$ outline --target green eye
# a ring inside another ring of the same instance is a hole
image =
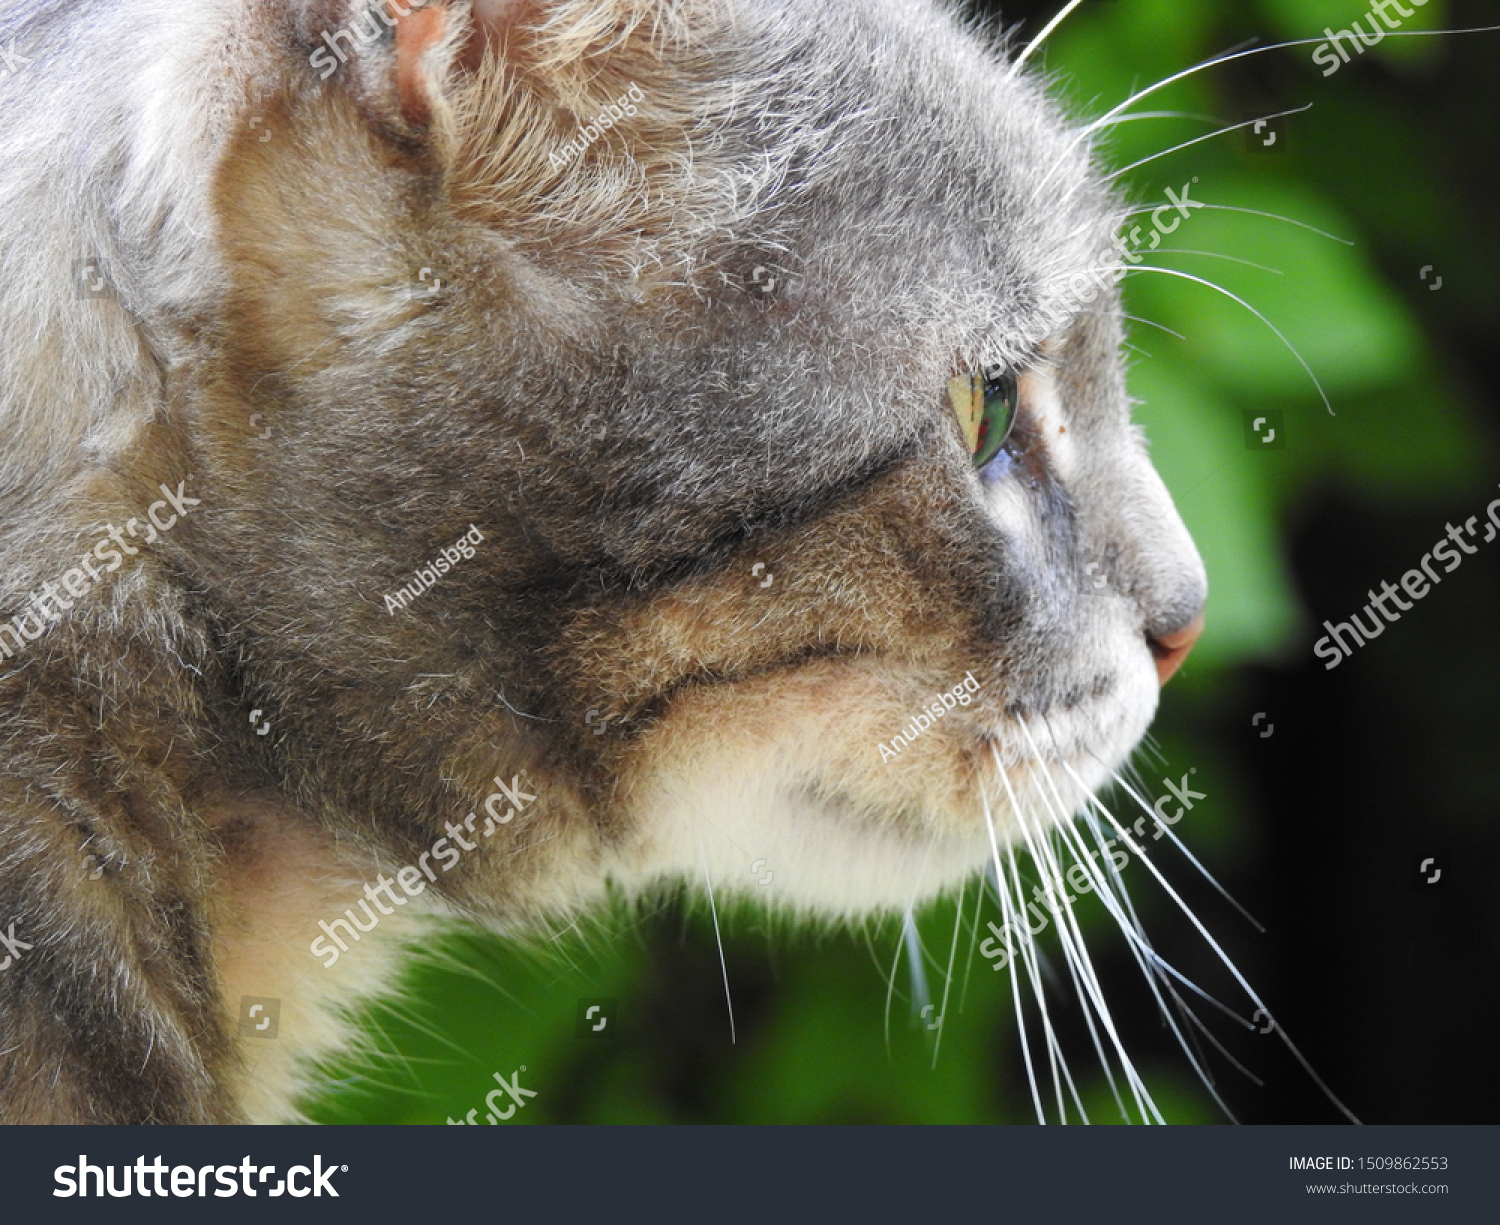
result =
[[[950,380],[948,386],[950,398],[972,455],[975,467],[981,469],[993,459],[1008,438],[1015,421],[1017,402],[1017,382],[1013,373],[1003,372],[997,374],[964,376]]]

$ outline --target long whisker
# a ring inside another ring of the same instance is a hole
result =
[[[1285,271],[1241,258],[1221,253],[1195,249],[1160,247],[1154,250],[1152,254],[1184,254],[1216,259],[1234,263],[1276,275],[1285,275]]]
[[[1085,136],[1095,131],[1139,101],[1175,83],[1210,68],[1239,59],[1272,51],[1327,42],[1326,36],[1259,46],[1214,57],[1165,78],[1137,92],[1083,129],[1081,134]],[[1387,32],[1391,37],[1425,37],[1497,31],[1500,26],[1485,26],[1459,30]]]
[[[960,1013],[964,1012],[974,961],[975,948],[978,942],[978,930],[983,907],[984,895],[982,886],[977,890],[975,911],[970,928],[970,942],[965,963],[965,972],[958,1007]]]
[[[1059,1124],[1065,1124],[1066,1118],[1059,1077],[1059,1049],[1056,1036],[1052,1026],[1033,940],[1029,939],[1023,943],[1020,951],[1042,1024],[1052,1085],[1058,1102]],[[1007,842],[1006,853],[1011,870],[1011,883],[1016,892],[1017,918],[1025,911],[1024,882],[1016,863],[1014,842]],[[1017,825],[1023,824],[1021,813],[1016,811]]]
[[[1227,1117],[1234,1121],[1235,1117],[1217,1091],[1211,1074],[1201,1058],[1195,1042],[1190,1045],[1191,1031],[1185,1034],[1172,1017],[1157,985],[1162,969],[1168,970],[1196,992],[1202,994],[1201,990],[1174,970],[1152,949],[1130,904],[1129,897],[1097,826],[1090,822],[1095,839],[1109,864],[1114,887],[1078,846],[1070,844],[1070,849],[1092,879],[1094,888],[1127,938],[1127,946],[1135,959],[1166,1023],[1205,1087]],[[1163,977],[1161,982],[1171,996],[1176,1007],[1187,1015],[1199,1029],[1203,1026]],[[1062,825],[1058,827],[1065,840],[1073,839],[1072,825]],[[1100,803],[1097,796],[1085,786],[1089,799],[1096,805]],[[1030,733],[1023,720],[1023,728],[1030,739]],[[1128,922],[1124,913],[1127,908],[1129,912]]]
[[[1235,206],[1207,203],[1200,204],[1194,202],[1196,207],[1217,211],[1227,211],[1272,219],[1304,229],[1320,236],[1348,246],[1356,246],[1357,242],[1334,235],[1301,221],[1271,212]],[[1146,215],[1156,211],[1158,206],[1150,205],[1128,211],[1124,216],[1129,217]]]
[[[1044,770],[1043,775],[1046,780],[1048,789],[1052,792],[1055,804],[1054,812],[1058,815],[1057,828],[1066,841],[1073,837],[1072,823],[1068,818],[1067,807],[1060,794],[1057,790],[1056,784],[1049,770]],[[1113,899],[1113,891],[1102,890],[1100,894],[1101,900],[1105,901],[1107,909],[1109,909],[1129,938],[1132,933],[1123,921],[1123,915],[1117,904],[1111,907],[1110,903]],[[1027,722],[1023,717],[1018,720],[1028,743],[1037,759],[1041,760],[1040,750]],[[1134,925],[1135,942],[1139,943],[1144,949],[1149,950],[1149,943],[1145,941],[1144,935],[1140,930],[1138,920]],[[1191,1061],[1195,1062],[1191,1051],[1187,1050],[1186,1044],[1182,1042],[1181,1035],[1176,1029],[1175,1025],[1168,1016],[1168,1024],[1172,1026]],[[1116,883],[1121,897],[1128,897],[1124,888],[1123,883],[1116,874]],[[1159,1124],[1164,1121],[1152,1102],[1152,1113],[1156,1115],[1156,1119]],[[1155,988],[1149,973],[1145,974],[1148,982],[1155,994]],[[1094,798],[1091,791],[1084,786],[1085,793]],[[1088,871],[1094,866],[1090,862],[1084,870]],[[1056,747],[1056,736],[1052,735],[1054,750]],[[1079,857],[1076,847],[1069,847],[1074,850],[1075,857]],[[1100,879],[1097,883],[1102,887],[1104,882]],[[1161,1005],[1159,994],[1157,997],[1159,1005]],[[1042,792],[1044,801],[1047,793]],[[1139,952],[1136,959],[1140,961]],[[1110,869],[1113,873],[1113,863]],[[1068,911],[1071,919],[1071,911]],[[1203,1070],[1200,1068],[1200,1076]],[[1081,943],[1081,933],[1079,937]]]
[[[898,940],[896,946],[896,950],[891,963],[888,979],[888,986],[885,1005],[884,1030],[885,1043],[888,1058],[891,1054],[890,1035],[890,1024],[897,972],[904,947],[904,941]]]
[[[1179,111],[1147,111],[1120,115],[1102,127],[1111,127],[1134,121],[1164,118],[1177,118],[1212,123],[1221,121],[1215,116]]]
[[[1172,329],[1152,320],[1126,312],[1121,312],[1121,317],[1143,325],[1156,328],[1180,340],[1186,341],[1186,337]]]
[[[1141,159],[1106,176],[1106,180],[1111,182],[1142,166],[1198,144],[1247,127],[1274,119],[1302,113],[1310,109],[1314,105],[1310,103],[1304,106],[1223,127],[1215,131],[1189,140]]]
[[[732,1000],[727,970],[727,964],[717,914],[711,876],[708,870],[706,858],[703,862],[705,880],[708,891],[712,917],[721,965],[730,1025],[732,1045],[736,1043],[736,1036]]]
[[[1101,988],[1086,951],[1081,945],[1081,935],[1076,926],[1076,921],[1069,910],[1069,920],[1080,942],[1080,964],[1090,1000],[1106,1032],[1109,1036],[1143,1120],[1147,1117],[1148,1111],[1162,1121],[1142,1080],[1129,1057],[1105,1002]],[[1012,809],[1019,812],[1020,806],[1000,759],[996,746],[992,744],[991,749]],[[1059,829],[1066,829],[1067,823],[1065,815]],[[1036,760],[1040,761],[1040,754],[1035,754]]]
[[[1272,1019],[1276,1032],[1304,1070],[1339,1110],[1352,1122],[1358,1124],[1359,1120],[1336,1096],[1312,1067],[1280,1025],[1275,1023],[1270,1011],[1222,948],[1143,851],[1104,805],[1095,800],[1096,805],[1115,830],[1121,841],[1133,851],[1192,924],[1253,1002]],[[1082,789],[1086,787],[1065,760],[1060,764]]]
[[[923,959],[923,954],[912,908],[908,906],[903,915],[903,942],[907,955],[909,972],[912,983],[911,1011],[920,1016],[920,1010],[930,1003],[930,994]]]
[[[1011,984],[1013,1000],[1029,1087],[1039,1123],[1045,1125],[1046,1121],[1037,1086],[1016,974],[1013,969],[1009,976]],[[1006,930],[1015,931],[1013,926],[1009,890],[1002,880],[1003,870],[993,818],[987,797],[981,788],[980,794],[994,863],[996,893],[1000,900]],[[1001,775],[1003,780],[1007,778],[1002,768]]]
[[[1131,902],[1128,892],[1123,886],[1123,881],[1116,877],[1119,884],[1118,899],[1124,910],[1129,912],[1129,925],[1125,933],[1136,947],[1137,959],[1142,965],[1143,971],[1147,972],[1148,984],[1156,995],[1152,978],[1164,971],[1170,974],[1196,994],[1241,1024],[1246,1024],[1245,1020],[1203,990],[1179,972],[1155,952],[1144,932],[1143,928]],[[1106,861],[1110,862],[1111,873],[1115,872],[1113,863],[1109,857],[1103,836],[1091,812],[1085,810],[1085,823],[1088,824],[1101,851],[1105,853]],[[1108,814],[1097,794],[1079,779],[1075,773],[1073,777],[1086,794],[1091,804]],[[1169,982],[1163,976],[1162,983],[1173,997],[1174,1001],[1191,1017],[1195,1024],[1200,1024],[1194,1014],[1183,1003]],[[1059,831],[1065,838],[1072,837],[1072,825],[1059,823]],[[1199,1067],[1199,1072],[1212,1092],[1212,1079],[1205,1068]],[[1020,723],[1031,744],[1035,745],[1035,741],[1031,734],[1029,726],[1023,718]],[[1054,750],[1057,750],[1057,737],[1043,716],[1043,721],[1053,742]],[[1055,795],[1056,789],[1049,771],[1047,778]],[[1184,1036],[1173,1026],[1181,1044]],[[1165,1008],[1158,993],[1157,999],[1165,1015]],[[1143,956],[1150,963],[1149,968],[1142,960]],[[1116,771],[1115,778],[1124,785]],[[1192,1052],[1188,1052],[1190,1060],[1194,1059]],[[1171,1024],[1170,1015],[1166,1020]],[[1059,795],[1058,804],[1062,802]],[[1230,1113],[1225,1106],[1226,1114]],[[1057,754],[1061,760],[1061,753]]]
[[[941,1003],[939,1009],[932,1061],[932,1067],[936,1069],[945,1024],[957,949],[962,923],[965,893],[964,885],[961,885],[956,911],[954,928]]]
[[[1243,906],[1237,901],[1187,848],[1171,828],[1159,822],[1161,833],[1168,837],[1181,852],[1216,890],[1253,926],[1263,935],[1267,929]],[[1155,818],[1154,812],[1139,793],[1116,771],[1115,779],[1122,789],[1134,799],[1147,814]]]
[[[1025,46],[1012,65],[1009,75],[1013,77],[1017,74],[1035,49],[1041,45],[1084,0],[1071,0],[1068,4]]]
[[[1061,887],[1061,897],[1066,898],[1066,889],[1061,870],[1045,837],[1035,838],[1031,826],[1023,814],[1019,822],[1033,861],[1042,875],[1051,877],[1053,888]],[[1076,989],[1078,978],[1074,968],[1080,961],[1078,952],[1073,946],[1068,930],[1068,921],[1058,923],[1058,929],[1065,958]],[[1059,1059],[1081,1120],[1087,1124],[1088,1119],[1065,1061],[1059,1048]],[[1069,921],[1074,919],[1066,902],[1061,902],[1060,909],[1066,913]],[[1045,858],[1038,846],[1039,840],[1047,852]],[[1062,1114],[1062,1105],[1059,1093],[1059,1109]]]
[[[1153,272],[1193,282],[1211,289],[1235,302],[1251,313],[1269,328],[1293,355],[1312,380],[1329,414],[1335,415],[1325,391],[1311,367],[1287,338],[1268,318],[1237,295],[1213,282],[1184,272],[1147,265],[1135,265],[1131,272]]]

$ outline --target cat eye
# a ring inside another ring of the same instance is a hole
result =
[[[968,375],[949,380],[948,387],[950,399],[961,426],[975,466],[982,469],[999,451],[1009,436],[1015,422],[1018,397],[1016,376],[1008,370],[980,375]]]

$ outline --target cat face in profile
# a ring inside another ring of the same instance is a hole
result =
[[[194,121],[168,125],[145,86],[118,87],[151,121],[114,178],[101,159],[85,199],[35,223],[54,243],[101,242],[114,293],[100,302],[59,295],[62,344],[91,359],[41,412],[9,406],[21,440],[6,505],[6,542],[67,563],[92,524],[140,517],[163,481],[199,501],[7,663],[6,730],[50,736],[8,764],[2,890],[44,939],[48,975],[0,981],[0,1008],[25,1036],[27,1076],[80,1057],[40,1022],[61,996],[99,1032],[92,1089],[75,1069],[50,1103],[9,1087],[15,1117],[226,1119],[283,1113],[295,1061],[248,1076],[234,1041],[234,998],[281,998],[284,1047],[310,1053],[332,1035],[329,1009],[374,982],[407,912],[322,966],[308,944],[360,900],[363,885],[410,868],[421,889],[382,895],[415,913],[464,913],[510,928],[679,881],[836,918],[903,910],[973,877],[1014,841],[1069,818],[1132,752],[1202,621],[1204,569],[1130,419],[1113,282],[1095,276],[1125,211],[1042,87],[934,5],[648,0],[259,5],[222,0],[187,15],[124,4],[174,36],[128,44],[132,83],[166,44]],[[70,993],[100,971],[98,947],[136,947],[150,937],[167,967],[123,955],[117,1016]],[[103,877],[23,876],[43,842],[55,856],[98,855]],[[71,711],[79,687],[110,692],[92,757]],[[4,594],[15,612],[44,573],[7,563]],[[28,498],[53,510],[46,530],[20,513]],[[499,784],[525,802],[484,813]],[[25,784],[61,769],[67,794]],[[61,63],[29,89],[72,84]],[[13,265],[41,242],[8,235]],[[775,865],[769,889],[749,875],[756,860]],[[90,207],[115,229],[83,229]]]

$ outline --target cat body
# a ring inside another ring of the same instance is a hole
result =
[[[1082,296],[1058,325],[1058,289],[1107,251],[1124,209],[1039,83],[939,6],[882,0],[551,0],[438,4],[130,0],[0,5],[0,38],[32,61],[0,82],[0,266],[17,291],[0,300],[0,741],[0,923],[28,946],[0,978],[0,1117],[8,1121],[193,1122],[288,1119],[307,1063],[339,1041],[344,1008],[387,984],[405,945],[454,914],[518,932],[683,881],[819,917],[898,912],[968,879],[1019,834],[1018,813],[1077,810],[1145,734],[1164,680],[1195,638],[1205,591],[1202,565],[1129,420],[1113,289]],[[1020,399],[1005,449],[977,470],[945,388],[984,369],[1013,371]],[[279,1042],[256,1064],[241,1031],[244,1000],[279,1000]],[[768,889],[748,872],[757,859],[776,865]]]

